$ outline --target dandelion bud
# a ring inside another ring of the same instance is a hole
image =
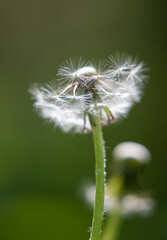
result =
[[[148,217],[152,212],[155,206],[155,202],[152,198],[148,197],[144,197],[140,195],[137,195],[133,194],[131,195],[127,195],[123,198],[121,203],[124,215],[127,216],[135,215],[139,215],[143,217]]]
[[[114,149],[112,153],[113,160],[114,159],[118,161],[123,161],[128,159],[132,159],[137,161],[142,164],[145,164],[149,162],[151,158],[151,155],[148,149],[144,146],[138,143],[132,142],[125,142],[118,144]]]
[[[143,173],[143,170],[146,164],[150,161],[151,157],[151,155],[147,148],[142,145],[138,143],[132,142],[125,142],[118,144],[114,149],[112,153],[112,171],[113,177],[111,181],[111,185],[113,181],[114,182],[118,183],[114,185],[117,186],[119,182],[119,189],[115,190],[116,194],[120,194],[123,192],[127,191],[129,192],[140,189],[140,183],[141,173]],[[114,191],[115,187],[115,186],[111,187]]]

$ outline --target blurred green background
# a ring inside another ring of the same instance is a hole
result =
[[[166,203],[167,199],[166,174],[167,170],[166,153],[166,107],[165,98],[167,85],[166,78],[166,55],[165,51],[166,39],[165,29],[166,25],[165,17],[166,7],[165,1],[143,0],[88,0],[47,0],[0,0],[0,7],[0,122],[0,240],[27,240],[62,239],[84,240],[89,238],[88,227],[91,227],[92,212],[88,209],[80,198],[78,193],[82,182],[86,179],[94,180],[94,156],[92,138],[91,134],[85,135],[79,135],[65,134],[58,129],[54,129],[53,125],[47,124],[33,111],[28,89],[33,82],[43,83],[56,78],[57,69],[64,59],[80,56],[88,59],[105,58],[117,51],[123,51],[140,58],[146,62],[150,69],[150,80],[141,103],[136,105],[131,112],[128,118],[115,125],[104,127],[104,135],[107,151],[107,165],[110,176],[111,151],[114,146],[123,141],[135,141],[145,145],[152,152],[152,161],[143,178],[143,188],[152,191],[157,203],[157,206],[152,217],[147,219],[137,218],[125,221],[120,236],[120,240],[146,240],[167,239],[166,221],[167,207]]]

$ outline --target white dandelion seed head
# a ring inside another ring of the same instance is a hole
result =
[[[124,142],[119,144],[114,148],[114,149],[112,153],[113,159],[115,159],[119,161],[123,161],[127,159],[134,159],[143,164],[145,164],[149,162],[151,158],[151,154],[149,150],[144,146],[138,143],[134,142]]]
[[[120,55],[115,56],[111,56],[108,61],[103,60],[96,65],[95,63],[81,59],[73,61],[71,59],[60,66],[58,73],[59,79],[54,82],[45,85],[41,87],[33,86],[30,91],[35,100],[34,106],[40,113],[42,117],[50,120],[65,131],[73,130],[76,132],[87,132],[91,130],[91,124],[89,118],[91,114],[99,117],[104,125],[122,117],[126,117],[129,111],[135,102],[140,102],[145,76],[144,72],[145,70],[143,63],[139,63],[130,56]]]

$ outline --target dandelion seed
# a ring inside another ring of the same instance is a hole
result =
[[[146,77],[144,73],[146,69],[144,68],[143,63],[136,62],[131,56],[119,55],[114,56],[111,56],[108,61],[103,60],[96,65],[95,63],[88,61],[88,62],[81,59],[78,62],[70,60],[65,62],[65,64],[60,66],[58,73],[59,79],[56,81],[41,87],[33,86],[30,91],[35,100],[34,106],[40,113],[42,117],[50,120],[65,131],[73,130],[76,132],[87,132],[91,130],[90,113],[99,117],[104,126],[122,117],[126,117],[129,111],[135,102],[139,102],[141,100],[143,84]]]

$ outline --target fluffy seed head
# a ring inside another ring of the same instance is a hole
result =
[[[112,56],[106,61],[103,60],[96,65],[92,62],[88,62],[81,59],[73,63],[72,60],[66,61],[65,64],[61,65],[58,71],[58,80],[49,84],[47,84],[41,87],[33,86],[30,91],[35,100],[34,107],[38,109],[42,117],[50,120],[65,131],[73,130],[76,132],[88,132],[91,128],[91,124],[89,118],[91,114],[99,116],[103,125],[111,123],[118,118],[125,117],[135,102],[139,102],[141,98],[143,85],[146,78],[144,74],[145,69],[143,63],[139,63],[130,56],[118,55]]]

